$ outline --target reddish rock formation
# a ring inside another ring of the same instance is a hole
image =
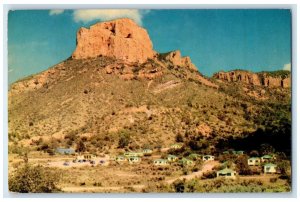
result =
[[[290,87],[290,83],[291,79],[290,76],[286,77],[287,78],[282,78],[279,76],[275,77],[271,76],[266,73],[256,73],[245,71],[237,70],[233,70],[235,71],[225,72],[219,72],[213,75],[214,78],[230,82],[242,82],[242,83],[254,85],[258,86],[277,87],[281,87],[286,88]]]
[[[156,53],[152,47],[152,43],[148,34],[146,30],[138,26],[133,20],[129,19],[119,19],[112,21],[108,22],[98,23],[90,27],[89,29],[85,28],[80,28],[77,34],[77,45],[75,50],[72,55],[72,59],[82,59],[91,58],[99,56],[107,56],[114,57],[117,59],[121,59],[125,60],[129,62],[137,62],[144,63],[148,58],[152,58]]]
[[[214,75],[214,79],[215,78],[222,80],[235,82],[239,81],[248,84],[257,85],[261,85],[260,80],[258,75],[254,73],[245,71],[235,70],[237,71],[223,72],[219,72]]]
[[[275,77],[267,76],[267,74],[263,74],[263,83],[261,83],[265,86],[272,87],[281,87],[286,88],[290,87],[290,83],[291,79],[289,75],[288,77],[283,79],[279,77]]]
[[[190,57],[186,56],[185,57],[181,57],[181,54],[179,50],[177,50],[175,51],[169,52],[164,58],[164,59],[173,63],[174,65],[186,67],[193,70],[197,70],[196,66],[192,63]]]

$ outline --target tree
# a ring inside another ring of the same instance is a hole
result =
[[[183,142],[183,136],[181,134],[177,134],[176,137],[176,142]]]
[[[179,193],[183,193],[185,190],[185,181],[180,180],[176,180],[173,184],[175,191],[175,192]]]
[[[77,144],[76,149],[77,152],[82,152],[86,151],[86,148],[84,143],[81,139]]]
[[[236,167],[239,173],[239,174],[243,175],[247,175],[251,174],[251,171],[249,166],[247,160],[248,159],[246,155],[241,155],[243,156],[240,156],[237,158],[235,164],[236,162]]]
[[[261,144],[260,146],[260,150],[261,154],[266,155],[266,154],[270,154],[275,152],[275,150],[272,145],[268,144]]]
[[[257,150],[253,150],[250,152],[250,156],[253,157],[259,157],[259,152]]]
[[[46,170],[41,166],[32,166],[29,164],[27,162],[24,166],[19,169],[13,174],[9,176],[9,190],[13,192],[26,193],[47,193],[56,192],[60,190],[57,186],[60,178],[59,173],[50,172]]]
[[[119,148],[123,148],[127,146],[128,146],[128,145],[130,141],[130,134],[125,131],[121,131],[120,136],[119,143],[118,141],[118,146]]]

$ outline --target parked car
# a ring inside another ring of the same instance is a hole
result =
[[[65,166],[69,166],[71,164],[68,162],[64,162],[63,166],[64,165]]]

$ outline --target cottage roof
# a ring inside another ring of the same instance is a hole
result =
[[[74,151],[74,149],[70,148],[56,148],[56,150],[65,151]]]
[[[247,160],[257,160],[261,158],[258,157],[252,157]]]
[[[181,161],[186,162],[193,161],[191,160],[186,158],[182,158]]]
[[[234,170],[227,168],[217,171],[217,173],[225,174],[230,173],[236,172]]]
[[[177,156],[169,154],[168,157],[169,158],[177,158]]]
[[[278,165],[271,163],[266,163],[268,164],[264,164],[264,166],[271,167],[276,167]]]
[[[196,157],[201,155],[194,153],[193,153],[188,156],[195,156]]]
[[[270,155],[265,155],[260,158],[272,158],[272,156]]]
[[[118,155],[118,156],[115,157],[117,158],[124,158],[126,157],[122,155]]]

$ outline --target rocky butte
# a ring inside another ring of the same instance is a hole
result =
[[[83,59],[92,58],[100,56],[107,56],[125,60],[129,62],[137,62],[141,63],[146,61],[149,58],[153,58],[156,53],[153,49],[152,43],[148,34],[146,30],[136,24],[133,20],[129,19],[120,19],[112,21],[99,23],[92,25],[89,29],[85,28],[80,28],[77,34],[77,45],[75,50],[71,57],[74,59]]]
[[[129,62],[134,62],[143,63],[150,59],[154,59],[158,57],[158,53],[153,50],[152,42],[146,30],[138,25],[131,19],[124,18],[106,22],[101,22],[91,26],[89,29],[81,27],[77,34],[77,45],[75,50],[72,55],[72,59],[81,59],[94,58],[100,56],[105,56],[112,57]],[[174,65],[185,66],[191,69],[198,70],[192,63],[190,57],[181,57],[181,53],[178,51],[172,51],[165,55],[164,59],[171,61]]]

